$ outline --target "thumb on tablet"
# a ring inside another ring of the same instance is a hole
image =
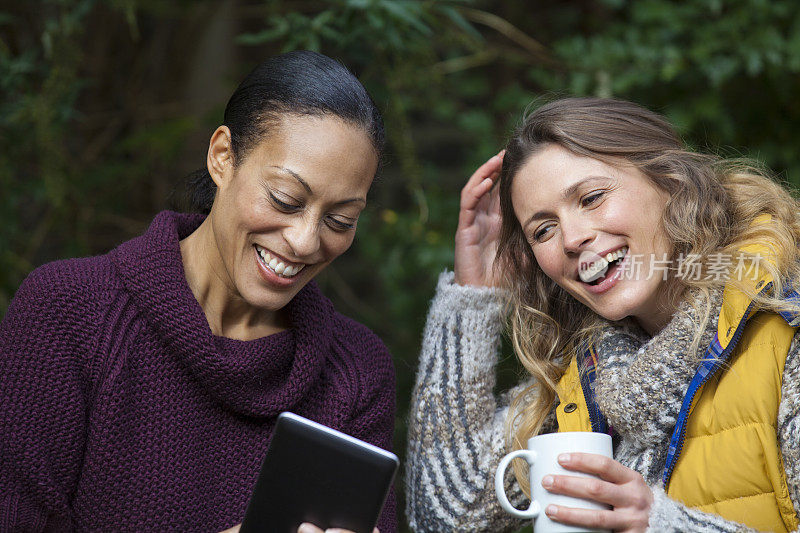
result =
[[[298,529],[298,533],[353,533],[352,531],[338,528],[331,528],[324,531],[316,526],[312,524],[308,523],[302,523]],[[377,527],[373,529],[373,533],[381,533]]]

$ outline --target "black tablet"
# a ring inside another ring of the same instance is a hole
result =
[[[375,446],[292,413],[284,412],[279,417],[239,533],[295,533],[302,522],[310,522],[324,529],[334,527],[349,529],[357,533],[372,533],[392,483],[398,464],[396,455]]]

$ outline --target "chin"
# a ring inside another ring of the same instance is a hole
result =
[[[609,321],[616,322],[624,319],[631,315],[621,312],[610,313],[608,312],[601,313],[597,313],[604,319]]]
[[[268,290],[260,289],[240,291],[241,297],[250,307],[272,312],[277,311],[285,307],[302,287],[290,292],[285,292],[278,294]]]
[[[252,307],[268,312],[277,312],[286,307],[291,300],[291,298],[287,299],[282,299],[279,301],[273,300],[275,299],[256,301],[247,301]],[[294,295],[292,293],[292,298]]]
[[[596,309],[595,312],[603,318],[614,322],[622,320],[634,314],[634,307],[625,305],[626,306],[615,306],[614,308]]]

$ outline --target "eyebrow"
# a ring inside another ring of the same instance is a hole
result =
[[[291,176],[293,178],[298,181],[309,194],[313,193],[312,189],[304,179],[298,174],[292,170],[284,167],[278,166],[273,165],[268,168],[273,168]]]
[[[600,180],[609,180],[610,178],[606,176],[589,176],[573,184],[562,191],[561,198],[566,200],[575,195],[578,190],[588,182]],[[522,225],[523,231],[533,220],[545,218],[551,215],[551,211],[541,210],[532,214]]]
[[[285,167],[273,165],[268,168],[274,168],[290,176],[299,182],[304,189],[310,194],[314,194],[308,183],[298,174],[294,171]],[[351,203],[360,203],[365,205],[367,201],[363,198],[355,197],[335,202],[335,205],[341,205]]]

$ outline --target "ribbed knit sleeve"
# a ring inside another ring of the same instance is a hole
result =
[[[502,294],[496,289],[461,286],[454,283],[454,274],[447,272],[441,275],[428,315],[423,337],[418,372],[410,410],[407,464],[407,513],[412,530],[423,532],[464,531],[502,532],[521,528],[525,523],[510,516],[498,506],[493,487],[494,471],[506,448],[504,436],[504,423],[508,409],[508,394],[499,399],[494,397],[495,367],[502,329]],[[522,508],[523,495],[509,472],[507,476],[507,491],[512,502]]]
[[[346,355],[343,359],[347,365],[353,365],[346,373],[354,377],[356,389],[354,393],[357,399],[345,432],[355,437],[390,451],[393,447],[395,408],[395,372],[390,353],[379,337],[366,327],[340,314],[338,331],[348,333],[339,335],[339,345]],[[397,533],[396,499],[393,488],[387,498],[377,526],[382,533]]]
[[[87,303],[98,295],[84,293],[80,286],[69,282],[72,272],[67,263],[55,263],[37,269],[24,282],[16,294],[0,327],[0,531],[68,530],[72,528],[68,505],[78,477],[86,429],[86,393],[88,386],[82,361],[95,334],[96,321],[87,315]]]
[[[742,524],[726,520],[719,515],[707,513],[686,506],[668,497],[660,487],[653,488],[654,502],[650,512],[648,532],[655,533],[688,533],[692,532],[701,533],[754,533],[756,531]]]

